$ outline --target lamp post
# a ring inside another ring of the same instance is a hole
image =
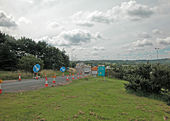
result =
[[[158,60],[158,50],[161,48],[155,48],[155,49],[157,53],[157,62]]]

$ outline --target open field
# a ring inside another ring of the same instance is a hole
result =
[[[32,120],[37,121],[41,120],[42,121],[53,121],[70,120],[85,121],[89,120],[90,121],[101,120],[124,121],[164,121],[164,118],[169,117],[170,119],[170,107],[166,105],[166,103],[156,100],[144,97],[139,97],[135,95],[126,92],[124,88],[124,83],[128,83],[127,82],[115,79],[108,79],[107,77],[105,82],[102,78],[87,78],[79,80],[74,80],[71,84],[63,86],[43,88],[38,90],[25,92],[13,93],[7,93],[0,95],[0,99],[1,103],[0,108],[0,120],[4,121],[17,121],[26,120],[30,121]]]
[[[5,80],[14,80],[18,79],[19,72],[20,74],[21,72],[21,78],[24,79],[28,79],[33,78],[33,73],[28,72],[16,71],[0,71],[0,79]],[[54,74],[55,72],[56,76],[61,76],[62,74],[63,73],[59,71],[49,70],[43,70],[39,72],[39,74],[42,78],[46,72],[47,77],[51,77],[55,75]],[[65,74],[68,74],[68,72],[65,72]]]

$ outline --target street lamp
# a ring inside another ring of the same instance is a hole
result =
[[[155,49],[157,53],[157,61],[158,59],[158,50],[161,48],[155,48]]]

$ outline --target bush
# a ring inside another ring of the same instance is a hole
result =
[[[156,86],[164,89],[168,91],[170,90],[170,68],[167,66],[157,65],[159,66],[154,66],[151,73],[150,73],[152,84],[153,85],[155,86],[156,84]]]
[[[24,70],[27,72],[33,72],[33,66],[37,64],[40,64],[42,70],[44,65],[44,64],[42,60],[38,58],[36,58],[36,57],[32,55],[27,55],[29,56],[23,56],[19,61],[18,65],[19,69]]]
[[[139,65],[135,70],[133,74],[125,74],[126,76],[124,77],[129,83],[125,85],[126,90],[127,89],[131,89],[135,91],[143,91],[143,92],[159,94],[163,91],[161,90],[166,90],[168,92],[170,89],[170,71],[169,67],[161,65],[156,65],[152,67],[148,64],[144,64],[146,65]]]

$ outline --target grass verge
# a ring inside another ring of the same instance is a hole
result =
[[[19,120],[29,121],[33,120],[34,121],[59,121],[63,120],[68,121],[66,120],[88,121],[86,120],[93,121],[97,120],[126,121],[162,121],[170,119],[170,107],[165,103],[161,101],[143,97],[136,96],[135,94],[128,94],[124,88],[124,83],[128,83],[117,79],[108,79],[107,77],[105,82],[102,78],[87,78],[79,80],[74,80],[71,84],[63,86],[56,87],[52,87],[44,88],[37,90],[25,92],[13,93],[4,94],[0,95],[0,99],[1,103],[0,108],[0,120],[11,121],[21,121]]]

